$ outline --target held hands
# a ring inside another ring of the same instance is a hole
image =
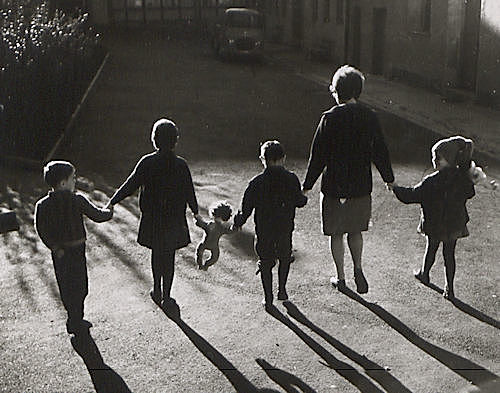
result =
[[[388,182],[390,183],[385,183],[386,189],[389,191],[393,191],[394,187],[396,187],[399,185],[395,182]]]

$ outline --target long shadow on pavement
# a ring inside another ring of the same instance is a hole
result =
[[[358,389],[361,393],[384,393],[373,382],[350,365],[338,359],[311,337],[304,332],[295,324],[275,307],[273,305],[267,312],[290,329],[293,332],[308,346],[327,363],[324,365],[334,370]]]
[[[489,316],[469,305],[463,302],[457,298],[454,298],[451,302],[454,306],[463,312],[495,328],[500,329],[500,321],[497,320]],[[431,289],[441,294],[442,294],[444,290],[434,284],[430,283],[424,284]]]
[[[85,333],[71,337],[71,343],[74,349],[80,356],[83,360],[89,373],[95,389],[97,393],[131,393],[131,391],[123,379],[112,368],[105,364],[98,348],[90,333]]]
[[[263,359],[260,358],[255,360],[262,368],[266,373],[270,379],[280,386],[288,393],[317,393],[316,391],[296,376],[292,374],[277,368],[273,366]]]
[[[383,308],[378,305],[366,301],[360,296],[348,288],[342,291],[349,297],[364,306],[384,321],[390,326],[413,344],[440,362],[451,370],[472,383],[478,386],[499,377],[490,371],[471,361],[437,346],[425,340],[416,334],[413,330]]]
[[[166,316],[174,322],[183,332],[186,336],[195,346],[215,367],[221,371],[238,393],[280,393],[275,390],[269,389],[259,389],[254,385],[228,360],[213,346],[185,322],[181,318],[179,309],[176,305],[169,310],[163,310]]]
[[[361,366],[365,370],[366,374],[379,383],[387,393],[411,393],[411,391],[403,385],[400,381],[390,374],[387,370],[364,356],[359,354],[336,339],[312,322],[291,302],[287,301],[284,305],[290,316],[310,329],[321,337],[340,352]]]

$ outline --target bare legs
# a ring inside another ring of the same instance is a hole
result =
[[[361,232],[357,233],[349,233],[347,236],[347,241],[348,245],[354,265],[354,274],[358,293],[367,293],[368,289],[368,285],[362,271],[362,267],[361,263],[362,259],[363,239]],[[343,235],[332,235],[330,238],[330,246],[337,272],[337,284],[341,290],[345,284],[344,261],[344,248]]]

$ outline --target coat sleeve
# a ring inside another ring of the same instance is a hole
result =
[[[52,250],[58,247],[54,238],[51,234],[50,225],[48,217],[44,210],[43,206],[39,203],[37,203],[35,209],[35,217],[34,222],[36,231],[38,235],[46,247]]]
[[[253,183],[251,182],[245,191],[242,201],[241,209],[238,213],[234,218],[234,227],[240,227],[244,225],[249,217],[252,213],[255,207],[255,193]]]
[[[294,174],[292,179],[293,183],[293,194],[295,197],[295,206],[299,208],[304,207],[307,203],[308,199],[303,193],[300,186],[300,182],[297,176]]]
[[[400,201],[406,204],[417,203],[422,203],[424,198],[425,186],[424,182],[422,182],[413,187],[404,187],[396,186],[393,188],[393,192]]]
[[[114,194],[111,199],[111,204],[116,204],[120,202],[124,199],[131,195],[141,187],[144,183],[144,159],[141,159],[136,165],[134,169],[125,181]]]
[[[327,150],[327,144],[325,140],[325,128],[327,120],[327,116],[323,115],[317,127],[311,146],[309,162],[304,182],[303,183],[303,187],[306,191],[312,189],[315,183],[326,165],[328,153]]]
[[[199,210],[199,209],[196,196],[192,179],[191,173],[186,163],[185,168],[186,172],[185,177],[185,184],[186,200],[193,214],[198,214]]]
[[[380,123],[374,112],[373,114],[373,123],[374,137],[373,154],[372,159],[384,182],[389,183],[394,182],[394,176],[389,155],[389,151],[385,142]]]
[[[77,194],[76,197],[81,210],[82,214],[86,216],[93,221],[98,223],[107,221],[111,219],[113,215],[111,211],[107,209],[103,209],[99,208],[89,201],[85,196],[81,194]]]

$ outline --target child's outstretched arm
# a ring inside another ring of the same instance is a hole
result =
[[[398,199],[402,202],[406,204],[417,203],[421,203],[423,198],[423,183],[420,183],[413,187],[405,187],[399,186],[393,183],[392,190]]]
[[[208,222],[207,222],[201,217],[202,216],[198,214],[196,215],[195,216],[195,225],[201,228],[206,231],[207,229],[208,231]]]
[[[238,228],[244,225],[251,214],[255,206],[255,191],[252,183],[251,182],[245,191],[243,198],[241,210],[236,214],[233,221],[234,223],[233,227]]]
[[[295,206],[299,208],[304,207],[307,203],[308,199],[306,195],[303,192],[301,188],[300,182],[297,176],[294,176],[294,185],[293,183],[295,198]]]
[[[111,219],[113,215],[113,209],[112,205],[108,208],[101,209],[96,206],[91,202],[82,194],[77,194],[76,197],[82,213],[86,216],[93,221],[98,222],[103,222],[107,221]]]

